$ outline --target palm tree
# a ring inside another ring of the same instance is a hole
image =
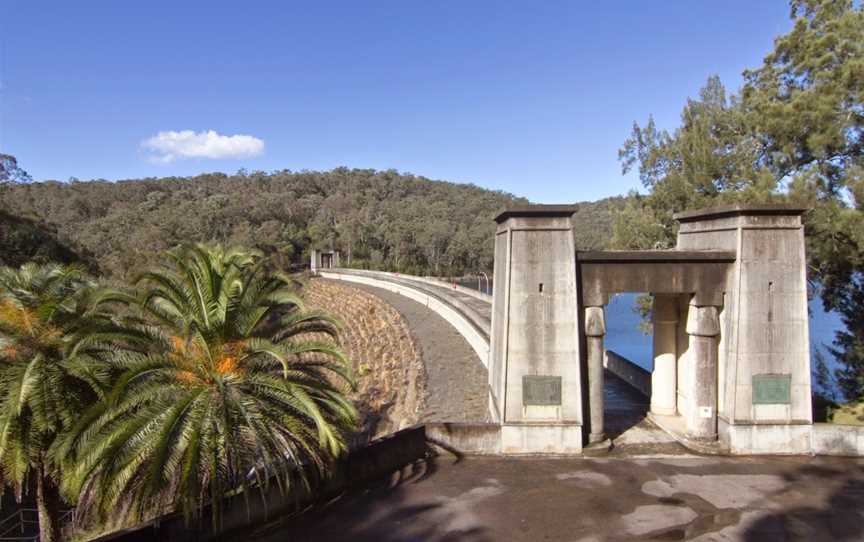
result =
[[[106,335],[110,334],[113,327],[111,312],[105,309],[106,295],[98,290],[79,268],[54,264],[42,265],[26,264],[19,269],[0,268],[0,405],[0,464],[4,484],[13,488],[19,503],[24,489],[34,484],[39,518],[40,540],[50,542],[60,537],[59,516],[62,504],[58,485],[62,474],[59,463],[53,459],[52,448],[56,440],[86,406],[97,399],[105,376],[96,357]]]
[[[346,436],[355,426],[355,411],[343,392],[352,383],[346,359],[334,344],[335,320],[321,314],[305,312],[288,276],[267,272],[259,253],[213,246],[183,246],[168,253],[167,263],[139,277],[140,295],[134,307],[151,342],[145,352],[123,346],[109,355],[109,364],[120,374],[109,394],[82,415],[60,452],[75,458],[74,473],[66,479],[65,490],[79,501],[78,511],[126,521],[138,520],[181,507],[188,520],[200,516],[205,506],[211,504],[213,528],[218,529],[223,496],[234,491],[246,494],[254,485],[264,492],[273,475],[282,485],[299,473],[324,475],[331,460],[346,449]]]

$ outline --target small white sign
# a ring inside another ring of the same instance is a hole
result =
[[[699,409],[699,416],[702,418],[711,418],[713,413],[713,408],[709,406],[700,406]]]

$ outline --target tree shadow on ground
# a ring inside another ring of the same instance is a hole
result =
[[[816,465],[807,465],[786,475],[787,481],[802,483],[839,483],[839,487],[833,490],[823,506],[819,507],[800,507],[782,510],[760,518],[747,528],[743,539],[749,542],[761,542],[769,540],[812,541],[856,541],[864,539],[864,467],[858,466],[848,470],[839,470]]]
[[[298,514],[283,517],[261,529],[249,539],[261,542],[268,542],[301,540],[310,542],[340,540],[350,540],[354,542],[413,542],[417,541],[446,542],[454,541],[485,542],[492,540],[485,528],[467,524],[459,518],[459,510],[448,504],[448,498],[441,496],[420,497],[408,494],[407,487],[413,484],[421,484],[436,474],[439,461],[458,462],[459,458],[441,457],[433,452],[425,458],[365,487],[352,489],[327,502],[310,508]]]

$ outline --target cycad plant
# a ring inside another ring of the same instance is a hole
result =
[[[97,399],[106,374],[95,357],[103,347],[102,339],[113,334],[113,317],[102,301],[107,300],[79,268],[53,264],[43,265],[27,264],[19,269],[0,268],[0,463],[4,485],[12,487],[20,501],[23,491],[34,491],[39,516],[40,540],[50,542],[60,537],[59,516],[62,504],[59,489],[62,473],[60,462],[53,459],[52,449],[83,409]]]
[[[271,477],[283,482],[295,479],[297,474],[324,474],[332,459],[346,449],[346,436],[355,426],[355,411],[344,394],[351,382],[348,363],[334,343],[335,321],[325,315],[305,312],[288,276],[267,272],[258,253],[215,246],[183,246],[170,252],[165,264],[139,277],[140,295],[132,306],[150,340],[147,349],[128,348],[121,342],[108,359],[118,378],[106,397],[84,413],[60,451],[75,461],[74,473],[66,478],[65,490],[79,501],[79,511],[118,521],[133,521],[180,507],[189,519],[198,517],[211,502],[213,527],[218,530],[223,497],[230,492],[248,493],[254,486],[264,492]],[[327,337],[323,342],[309,337]]]

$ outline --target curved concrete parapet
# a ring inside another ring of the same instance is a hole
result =
[[[491,303],[472,296],[479,301],[470,302],[455,288],[451,289],[447,284],[430,279],[383,272],[348,269],[336,269],[318,270],[321,277],[377,287],[398,293],[426,306],[441,316],[463,336],[475,352],[484,366],[488,368],[489,349],[491,326]],[[484,314],[484,309],[490,311]]]
[[[604,354],[604,367],[647,398],[651,398],[651,373],[630,360],[611,350],[607,349]]]
[[[479,291],[456,284],[434,277],[418,277],[407,275],[400,275],[396,274],[396,276],[406,277],[412,280],[424,282],[431,285],[442,287],[470,296],[490,304],[492,303],[492,295],[483,293]]]

